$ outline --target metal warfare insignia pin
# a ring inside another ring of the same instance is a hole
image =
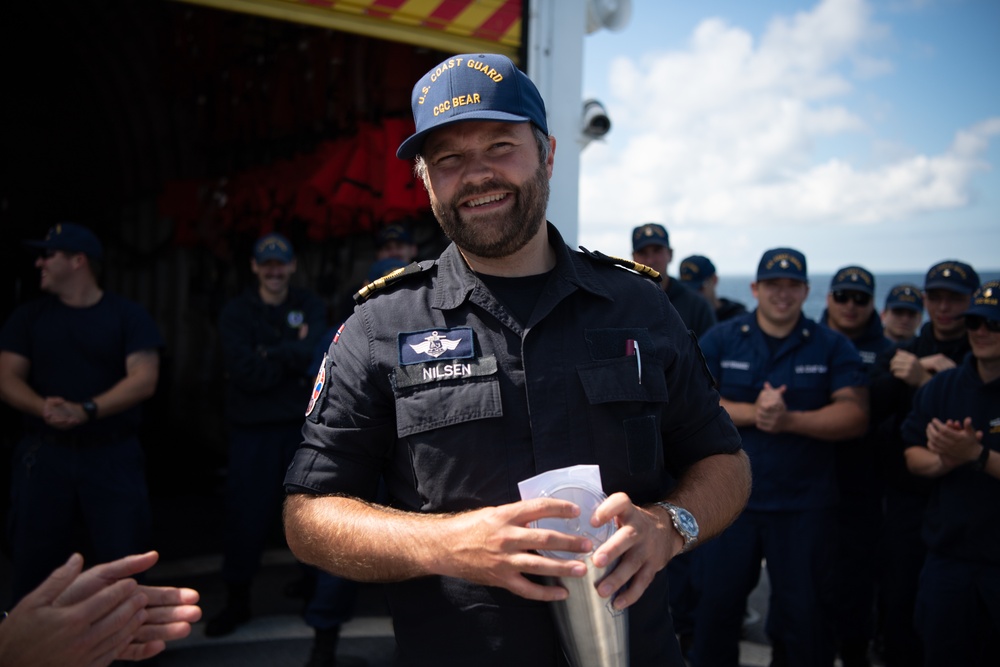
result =
[[[398,334],[400,365],[405,365],[426,362],[433,359],[455,359],[472,358],[474,350],[472,329],[468,326],[444,330],[428,330],[417,332]]]

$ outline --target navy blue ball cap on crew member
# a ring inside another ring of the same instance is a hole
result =
[[[647,223],[633,229],[632,236],[633,253],[651,245],[658,245],[670,249],[669,236],[667,231],[664,226],[656,223]]]
[[[683,260],[680,265],[679,274],[681,281],[695,289],[700,289],[705,280],[709,279],[716,274],[716,269],[713,263],[706,257],[697,255],[693,255]]]
[[[977,273],[969,264],[955,260],[946,260],[932,266],[927,273],[925,278],[924,291],[935,289],[942,289],[963,294],[972,294],[979,286],[980,281]]]
[[[973,293],[969,308],[961,314],[968,315],[979,316],[989,320],[1000,322],[1000,281],[996,280],[992,280],[984,283]]]
[[[405,244],[412,244],[413,240],[409,231],[403,226],[399,224],[391,224],[382,229],[378,234],[376,238],[376,246],[380,247],[391,241],[396,241]]]
[[[47,250],[53,250],[74,253],[83,253],[93,260],[98,261],[103,260],[103,247],[96,235],[87,227],[72,222],[60,222],[50,228],[43,240],[34,240],[24,241],[25,246]]]
[[[537,87],[507,56],[493,54],[460,54],[447,59],[423,76],[413,88],[411,102],[416,131],[399,146],[396,155],[402,159],[411,159],[421,152],[424,141],[431,132],[460,121],[499,121],[516,123],[531,122],[548,135],[545,106]]]
[[[782,247],[765,251],[758,266],[756,280],[759,281],[763,280],[787,278],[808,283],[806,259],[803,253],[795,249]]]
[[[885,305],[886,310],[900,308],[912,310],[916,312],[923,312],[924,308],[920,287],[910,284],[900,284],[893,286],[886,298]]]
[[[862,292],[874,297],[875,285],[875,280],[873,275],[861,266],[848,266],[839,269],[832,279],[830,287],[831,292],[846,290]]]
[[[295,257],[293,246],[287,238],[277,233],[271,233],[262,237],[255,243],[254,250],[254,260],[259,264],[269,261],[276,261],[287,264],[292,261]]]

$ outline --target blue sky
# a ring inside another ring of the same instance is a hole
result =
[[[763,250],[781,245],[802,249],[815,272],[829,272],[848,264],[861,264],[876,272],[922,272],[940,259],[961,259],[984,271],[1000,269],[1000,5],[997,0],[632,0],[631,21],[620,31],[601,30],[585,37],[584,95],[604,102],[613,124],[605,140],[587,145],[581,158],[579,243],[611,254],[630,255],[629,233],[636,224],[653,220],[667,225],[675,253],[671,274],[687,254],[703,254],[712,258],[722,274],[752,274]]]

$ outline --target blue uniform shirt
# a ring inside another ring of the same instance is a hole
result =
[[[548,236],[558,260],[525,327],[509,314],[471,271],[453,244],[437,261],[422,263],[424,270],[397,283],[356,308],[332,344],[314,391],[315,400],[303,430],[305,440],[285,477],[288,492],[339,493],[375,500],[379,478],[384,478],[391,504],[405,510],[437,514],[519,501],[518,482],[548,470],[579,464],[599,464],[605,493],[624,491],[639,505],[662,499],[686,466],[708,455],[739,451],[738,433],[721,407],[695,343],[661,289],[645,279],[569,250],[551,225]],[[523,599],[504,590],[444,577],[426,577],[387,585],[399,647],[405,664],[550,666],[563,663],[548,605]],[[681,664],[667,609],[665,571],[630,611],[633,665]]]
[[[135,352],[159,349],[164,343],[151,316],[139,305],[117,294],[105,291],[99,301],[91,307],[78,308],[68,306],[51,294],[25,304],[14,311],[0,332],[0,348],[28,358],[31,364],[27,383],[41,396],[59,396],[69,401],[82,402],[104,393],[126,376],[126,357]],[[135,434],[140,423],[140,406],[136,405],[125,411],[83,424],[73,429],[74,434],[96,439],[112,434],[119,437]],[[28,431],[55,431],[37,417],[25,416]]]
[[[754,403],[767,380],[773,387],[788,385],[783,399],[790,411],[816,410],[830,403],[831,393],[846,387],[864,387],[866,382],[861,360],[849,339],[802,316],[793,331],[772,355],[764,334],[757,323],[756,311],[719,324],[708,331],[700,343],[711,371],[718,381],[720,396],[735,402]],[[751,426],[739,428],[745,450],[750,458],[754,480],[748,509],[775,511],[818,509],[832,507],[838,500],[833,443],[790,433],[768,434]]]
[[[931,552],[965,561],[1000,565],[1000,481],[981,471],[974,471],[971,465],[964,465],[935,480],[924,520],[922,533],[925,544]],[[938,373],[917,392],[912,410],[902,425],[902,437],[908,446],[926,446],[926,426],[932,419],[964,421],[967,416],[972,418],[973,427],[983,433],[982,445],[1000,452],[1000,379],[985,384],[978,374],[974,357],[970,353],[959,367]]]

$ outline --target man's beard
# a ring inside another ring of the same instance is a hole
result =
[[[501,258],[510,256],[522,248],[534,237],[545,218],[545,213],[550,190],[546,166],[542,163],[532,179],[528,180],[519,188],[496,178],[486,184],[466,187],[457,193],[450,203],[444,203],[431,196],[431,203],[434,214],[446,235],[461,249],[475,256],[485,258]],[[459,213],[459,202],[479,194],[485,194],[506,189],[514,199],[514,205],[506,212],[497,212],[488,220],[484,214],[469,222],[463,221]]]

